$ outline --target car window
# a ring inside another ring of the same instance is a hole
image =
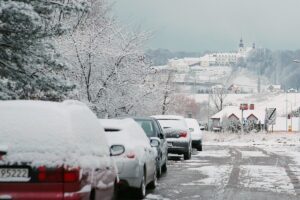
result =
[[[156,133],[155,129],[151,120],[136,120],[136,121],[142,128],[148,137],[156,137],[157,134]]]
[[[177,119],[158,119],[158,120],[160,124],[164,129],[171,128],[186,130],[187,129],[187,125],[186,124],[183,120]]]

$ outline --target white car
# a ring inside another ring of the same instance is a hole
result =
[[[167,139],[168,147],[168,153],[181,154],[183,154],[185,160],[190,159],[191,157],[192,149],[192,145],[191,134],[189,130],[185,120],[184,117],[180,116],[172,115],[158,115],[154,116],[151,116],[157,119],[163,129]]]
[[[201,127],[200,128],[199,124],[196,119],[189,118],[185,118],[185,120],[191,133],[192,141],[192,146],[198,150],[198,151],[202,151],[202,138],[203,132],[202,134]]]
[[[127,187],[131,187],[137,189],[137,194],[139,198],[144,198],[146,194],[146,187],[149,183],[150,188],[155,188],[157,183],[156,167],[156,163],[157,151],[156,149],[159,145],[159,141],[154,139],[150,141],[144,132],[144,130],[132,119],[100,119],[100,124],[105,128],[106,137],[108,141],[111,146],[118,145],[123,145],[125,148],[125,152],[119,156],[115,156],[114,158],[116,162],[118,170],[118,175],[120,180],[118,184],[121,188]]]

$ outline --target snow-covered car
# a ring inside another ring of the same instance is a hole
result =
[[[160,145],[157,149],[158,152],[157,157],[157,176],[160,177],[162,173],[167,171],[168,150],[168,148],[166,138],[162,128],[161,127],[159,123],[155,118],[149,117],[134,117],[133,119],[141,126],[149,139],[156,139],[160,141]]]
[[[168,149],[168,153],[181,154],[183,154],[186,160],[191,158],[192,148],[192,143],[191,134],[189,130],[185,120],[184,117],[180,116],[172,115],[158,115],[154,116],[151,116],[157,119],[163,129],[167,139]]]
[[[61,103],[38,101],[0,101],[0,199],[25,200],[37,199],[41,200],[45,199],[50,200],[91,200],[110,200],[113,196],[117,172],[110,154],[117,155],[113,148],[109,153],[109,149],[105,136],[104,130],[99,123],[97,118],[85,104],[77,101],[65,101]]]
[[[118,170],[118,175],[119,179],[118,186],[122,189],[127,187],[131,187],[136,189],[136,193],[139,198],[145,197],[146,193],[146,187],[149,183],[150,188],[155,188],[157,183],[156,167],[156,163],[157,151],[156,149],[159,145],[159,141],[155,139],[149,140],[141,127],[132,119],[126,118],[128,119],[100,119],[100,124],[105,128],[106,137],[108,141],[111,146],[116,145],[122,145],[125,147],[125,151],[123,154],[114,157]]]
[[[202,151],[202,134],[203,134],[199,125],[198,121],[195,119],[189,118],[185,118],[185,120],[191,133],[192,142],[192,146],[198,150],[198,151]]]

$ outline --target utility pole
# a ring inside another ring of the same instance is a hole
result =
[[[208,96],[208,124],[207,122],[208,126],[208,132],[210,129],[210,89],[209,87]]]

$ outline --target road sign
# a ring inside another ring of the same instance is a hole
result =
[[[276,121],[276,108],[267,108],[266,111],[266,120],[269,125],[275,125]]]

